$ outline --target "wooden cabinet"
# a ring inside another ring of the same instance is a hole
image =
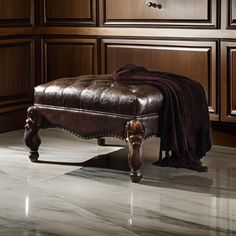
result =
[[[5,26],[28,25],[32,25],[33,23],[33,8],[34,4],[33,0],[0,0],[0,26]]]
[[[235,42],[231,42],[223,41],[221,47],[221,56],[222,60],[221,69],[221,119],[222,121],[231,122],[236,122],[236,40]]]
[[[43,24],[52,25],[62,25],[66,26],[75,25],[80,26],[78,25],[85,26],[95,26],[96,24],[96,0],[43,0],[42,3],[42,9],[43,7],[42,16],[42,20]]]
[[[97,44],[96,39],[81,39],[69,38],[65,39],[61,38],[54,38],[52,39],[43,39],[43,61],[42,68],[43,74],[42,82],[47,82],[61,77],[72,76],[87,74],[97,74]]]
[[[17,110],[25,108],[32,100],[33,87],[35,84],[47,82],[61,77],[88,74],[110,73],[118,67],[130,63],[143,65],[153,70],[168,71],[184,75],[200,82],[203,86],[206,93],[212,120],[231,123],[236,121],[236,77],[235,73],[236,49],[236,0],[82,0],[0,0],[0,132],[11,126],[7,125],[8,120],[13,120],[14,114],[20,115]]]
[[[26,108],[33,100],[33,89],[35,84],[34,77],[34,47],[32,39],[14,39],[12,40],[0,40],[0,113],[12,111],[17,110],[21,108]]]
[[[218,0],[157,0],[159,1],[151,0],[150,1],[144,0],[100,0],[100,12],[102,17],[101,24],[107,26],[135,25],[150,26],[181,27],[200,27],[217,28],[217,7]]]
[[[198,41],[183,41],[161,40],[132,40],[110,39],[104,39],[102,42],[102,73],[112,73],[117,68],[123,65],[131,63],[135,64],[142,65],[153,70],[166,71],[183,75],[200,82],[204,87],[207,97],[212,120],[218,120],[219,118],[218,110],[217,89],[216,60],[216,48],[217,46],[215,41],[206,41],[202,42]]]
[[[228,28],[232,28],[236,29],[236,0],[228,0]]]
[[[35,85],[35,61],[33,32],[34,20],[34,4],[35,0],[0,0],[0,133],[11,130],[19,129],[24,127],[26,116],[26,109],[33,101],[33,89]]]

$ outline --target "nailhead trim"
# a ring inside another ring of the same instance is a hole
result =
[[[121,136],[111,133],[101,133],[91,136],[82,136],[75,132],[60,126],[56,126],[55,128],[58,128],[66,131],[76,136],[77,137],[84,139],[91,139],[105,137],[113,137],[118,138],[124,141],[125,141],[125,138]]]

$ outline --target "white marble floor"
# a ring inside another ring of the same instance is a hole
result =
[[[213,236],[236,235],[236,149],[230,148],[214,147],[203,162],[209,166],[209,173],[199,173],[183,169],[163,168],[152,166],[151,163],[157,158],[158,148],[158,139],[154,139],[145,143],[145,165],[143,171],[143,180],[138,184],[130,183],[127,167],[127,149],[120,146],[112,146],[98,147],[95,140],[85,141],[76,138],[60,130],[41,130],[42,144],[40,148],[40,163],[32,163],[28,160],[27,155],[28,150],[24,147],[22,139],[23,131],[10,132],[0,135],[0,236],[11,235],[17,236],[88,235],[171,235],[188,236],[192,235]],[[86,163],[84,167],[79,166],[78,162],[85,161],[94,158]],[[110,139],[108,143],[125,144],[119,141]]]

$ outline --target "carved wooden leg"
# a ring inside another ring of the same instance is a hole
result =
[[[133,120],[128,122],[126,126],[127,138],[129,150],[128,157],[129,165],[131,169],[130,175],[132,182],[136,183],[140,181],[142,177],[140,170],[143,164],[143,148],[144,132],[144,128],[141,122],[137,120]]]
[[[41,114],[39,112],[37,108],[33,106],[34,107],[30,107],[27,112],[27,118],[25,127],[24,140],[27,147],[29,147],[30,150],[29,157],[32,162],[37,162],[39,155],[38,150],[39,146],[41,143],[40,136],[39,138],[38,132],[41,126],[42,120]]]

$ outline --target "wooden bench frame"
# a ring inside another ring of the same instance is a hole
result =
[[[142,177],[140,169],[143,165],[143,145],[144,139],[154,136],[157,136],[158,130],[157,126],[158,122],[158,116],[154,115],[138,117],[118,116],[112,116],[109,114],[102,114],[66,108],[44,106],[35,104],[35,105],[29,108],[27,112],[27,118],[25,128],[24,140],[26,145],[30,150],[29,157],[32,162],[37,162],[39,157],[38,149],[41,143],[41,140],[38,133],[40,129],[59,127],[69,131],[80,137],[88,139],[93,138],[98,138],[98,145],[104,145],[104,137],[116,137],[127,141],[129,150],[128,155],[128,162],[131,170],[130,175],[131,181],[136,183],[140,181]],[[99,122],[107,122],[107,119],[109,119],[108,128],[109,132],[103,132],[99,131]],[[74,126],[67,122],[67,118],[71,120],[72,124],[77,122],[77,120],[85,122],[81,125]],[[95,127],[84,131],[83,127]],[[116,125],[116,128],[114,132],[114,121]],[[109,127],[110,123],[112,127]]]

